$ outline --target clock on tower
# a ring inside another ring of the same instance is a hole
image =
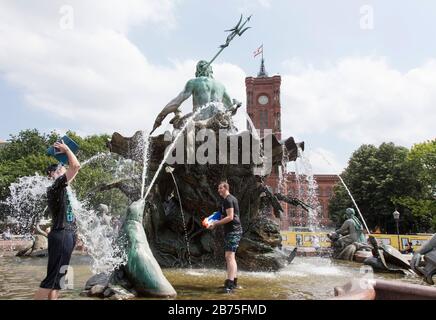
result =
[[[258,99],[259,104],[262,105],[267,105],[269,101],[269,99],[267,95],[260,95]]]

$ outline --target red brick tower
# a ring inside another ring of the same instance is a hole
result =
[[[279,141],[281,138],[281,103],[280,99],[281,77],[277,75],[269,77],[266,71],[263,56],[261,66],[257,77],[247,77],[245,81],[246,85],[247,103],[247,112],[252,121],[255,128],[261,130],[260,134],[263,136],[263,129],[271,129]],[[319,200],[322,207],[322,214],[321,225],[326,226],[332,225],[329,218],[328,207],[329,202],[332,192],[333,187],[339,179],[335,176],[329,175],[315,175],[315,179],[319,185]],[[284,210],[280,224],[282,230],[287,230],[292,226],[307,226],[307,213],[300,208],[281,203]],[[289,190],[291,195],[297,196],[296,187],[295,174],[290,175],[286,184],[279,189],[279,180],[278,168],[275,167],[270,175],[265,180],[266,184],[272,188],[274,192],[280,192],[287,195]]]
[[[273,133],[280,142],[281,138],[281,104],[280,99],[281,77],[278,75],[269,77],[266,71],[263,56],[262,59],[261,66],[257,77],[247,77],[245,81],[246,85],[247,103],[247,112],[253,123],[254,127],[260,131],[260,136],[263,137],[265,129],[271,129]],[[273,192],[279,192],[279,176],[277,167],[273,167],[272,172],[264,182],[273,189]],[[283,194],[287,194],[287,186],[284,185],[285,190],[280,190]],[[286,215],[287,209],[287,205],[282,203],[282,205]]]
[[[264,60],[262,57],[261,67],[257,77],[247,77],[245,81],[246,85],[247,101],[247,111],[256,129],[261,130],[261,136],[263,136],[263,129],[271,129],[279,141],[281,138],[281,125],[280,121],[281,117],[280,91],[281,83],[281,77],[277,75],[272,77],[269,77],[265,69]]]

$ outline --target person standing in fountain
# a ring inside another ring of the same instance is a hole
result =
[[[221,182],[218,187],[218,194],[222,197],[221,212],[223,216],[221,220],[213,222],[208,226],[209,229],[213,229],[217,226],[224,225],[225,241],[225,255],[227,270],[227,279],[225,280],[224,287],[226,292],[230,292],[237,287],[237,265],[235,255],[240,241],[242,237],[242,226],[241,226],[238,200],[234,196],[230,194],[228,182]]]
[[[71,193],[68,186],[76,176],[80,169],[80,164],[75,155],[63,141],[54,143],[54,147],[67,155],[69,164],[68,170],[61,164],[54,164],[49,166],[46,171],[47,175],[55,181],[47,190],[48,209],[52,217],[52,229],[48,236],[48,257],[47,275],[45,279],[41,282],[40,287],[35,296],[35,300],[56,300],[59,296],[59,290],[63,289],[62,285],[71,256],[75,246],[77,237],[76,234],[77,227],[71,204]]]

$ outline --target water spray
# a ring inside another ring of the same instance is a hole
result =
[[[309,160],[305,155],[301,147],[298,145],[297,153],[297,157],[301,160],[301,164],[304,171],[304,181],[305,191],[304,202],[308,203],[312,209],[309,209],[308,212],[309,225],[310,229],[316,231],[320,227],[320,223],[318,217],[320,213],[320,205],[317,192],[318,190],[318,186],[317,182],[314,177],[312,167]],[[295,161],[296,171],[296,176],[302,174],[298,172],[298,166],[297,161]],[[299,189],[302,187],[301,181],[298,177],[297,181],[297,185]],[[300,196],[301,198],[302,193],[300,189]]]
[[[189,242],[186,225],[184,213],[181,201],[181,199],[177,183],[175,177],[173,173],[175,168],[168,166],[164,170],[171,175],[173,179],[177,194],[179,201],[180,208],[181,212],[182,220],[184,228],[185,235],[185,239],[187,246],[188,258],[188,262],[191,269],[192,269],[192,265],[191,258]]]
[[[111,154],[110,152],[106,152],[104,153],[99,153],[86,160],[81,163],[81,166],[82,168],[90,163],[94,162],[94,161],[98,160],[111,156]]]
[[[188,117],[186,122],[184,125],[177,134],[172,143],[167,149],[167,151],[164,156],[154,176],[149,185],[145,194],[141,198],[145,200],[149,194],[159,174],[171,153],[172,153],[177,143],[177,142],[184,132],[188,126],[202,110],[208,106],[210,104],[207,104],[197,109],[192,115]]]
[[[371,235],[371,233],[359,208],[356,202],[349,189],[340,175],[341,174],[336,174],[336,175],[340,180],[342,184],[346,190],[350,197],[353,203],[359,214],[360,218],[361,218],[366,229],[368,233],[368,235]],[[336,169],[333,165],[321,152],[317,151],[316,151],[326,162],[328,164],[336,171],[337,167]]]
[[[148,151],[149,145],[149,140],[146,131],[142,131],[142,150],[143,163],[142,178],[141,195],[141,199],[145,199],[144,194],[145,186],[145,182],[147,174]]]

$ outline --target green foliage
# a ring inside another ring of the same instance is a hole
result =
[[[395,198],[394,202],[408,209],[416,219],[422,225],[424,230],[436,230],[436,139],[434,140],[414,145],[408,155],[407,160],[410,166],[417,168],[415,172],[417,180],[420,180],[420,191],[419,195],[414,197],[406,196]]]
[[[12,135],[7,144],[0,149],[0,201],[4,200],[9,194],[8,186],[19,178],[25,176],[37,174],[43,175],[46,167],[51,163],[53,163],[53,159],[46,155],[46,151],[48,146],[58,139],[58,135],[53,132],[48,135],[39,133],[36,129],[22,131],[17,135]]]
[[[0,162],[0,200],[4,200],[9,194],[9,185],[14,182],[19,178],[25,176],[35,175],[36,174],[43,175],[45,169],[49,164],[53,163],[53,159],[49,157],[44,154],[40,155],[31,154],[14,161],[9,160]]]
[[[74,188],[79,199],[87,199],[89,206],[95,208],[101,203],[108,205],[111,209],[112,214],[116,215],[120,215],[124,214],[128,203],[127,197],[118,190],[110,190],[102,192],[95,192],[96,188],[100,185],[112,182],[113,178],[112,174],[108,173],[106,166],[100,163],[90,163],[89,165],[83,166],[75,180],[74,184]]]
[[[79,136],[73,131],[67,131],[67,135],[77,143],[80,147],[79,151],[78,156],[79,161],[83,161],[90,158],[95,155],[99,153],[107,152],[109,150],[106,146],[107,141],[110,140],[110,136],[105,134],[101,135],[93,135],[83,138]]]
[[[416,199],[411,197],[405,196],[406,197],[401,197],[394,200],[394,203],[410,210],[414,218],[418,221],[423,231],[430,230],[436,230],[436,201],[431,199]]]
[[[47,148],[61,137],[56,133],[45,134],[39,133],[37,129],[21,131],[17,136],[11,135],[7,145],[0,149],[0,201],[4,201],[9,195],[9,185],[14,182],[19,178],[25,176],[29,176],[37,174],[44,175],[44,171],[47,166],[55,161],[54,158],[47,156]],[[99,203],[104,203],[110,206],[113,214],[118,215],[123,214],[128,204],[128,198],[118,190],[112,190],[101,192],[91,192],[99,185],[110,182],[113,177],[106,166],[110,165],[116,167],[115,159],[107,162],[95,161],[83,167],[73,183],[73,186],[80,200],[86,200],[89,206],[95,208]],[[88,136],[83,138],[71,131],[66,134],[79,144],[80,149],[77,156],[81,162],[103,152],[108,152],[106,145],[109,135],[96,135]]]
[[[11,142],[4,146],[0,151],[0,156],[1,162],[6,161],[16,161],[22,158],[26,155],[42,155],[46,154],[47,147],[56,141],[59,137],[54,131],[48,135],[44,134],[40,134],[37,129],[29,129],[22,131],[17,135],[12,135],[8,142]]]
[[[433,199],[436,195],[436,139],[434,140],[414,145],[411,150],[408,156],[409,162],[418,169],[418,178],[422,183],[424,188],[423,192],[428,194],[429,197],[433,196]]]
[[[421,144],[414,146],[411,151],[406,148],[389,143],[383,143],[378,148],[372,145],[363,145],[353,153],[346,169],[341,175],[355,199],[370,229],[379,226],[383,231],[392,233],[396,232],[392,213],[397,209],[401,212],[400,228],[401,232],[422,232],[436,230],[434,222],[436,216],[434,190],[435,159],[434,152],[434,142],[429,142],[430,146]],[[352,202],[342,185],[338,185],[334,190],[334,196],[330,204],[330,211],[334,221],[341,224],[345,208],[353,206]]]

